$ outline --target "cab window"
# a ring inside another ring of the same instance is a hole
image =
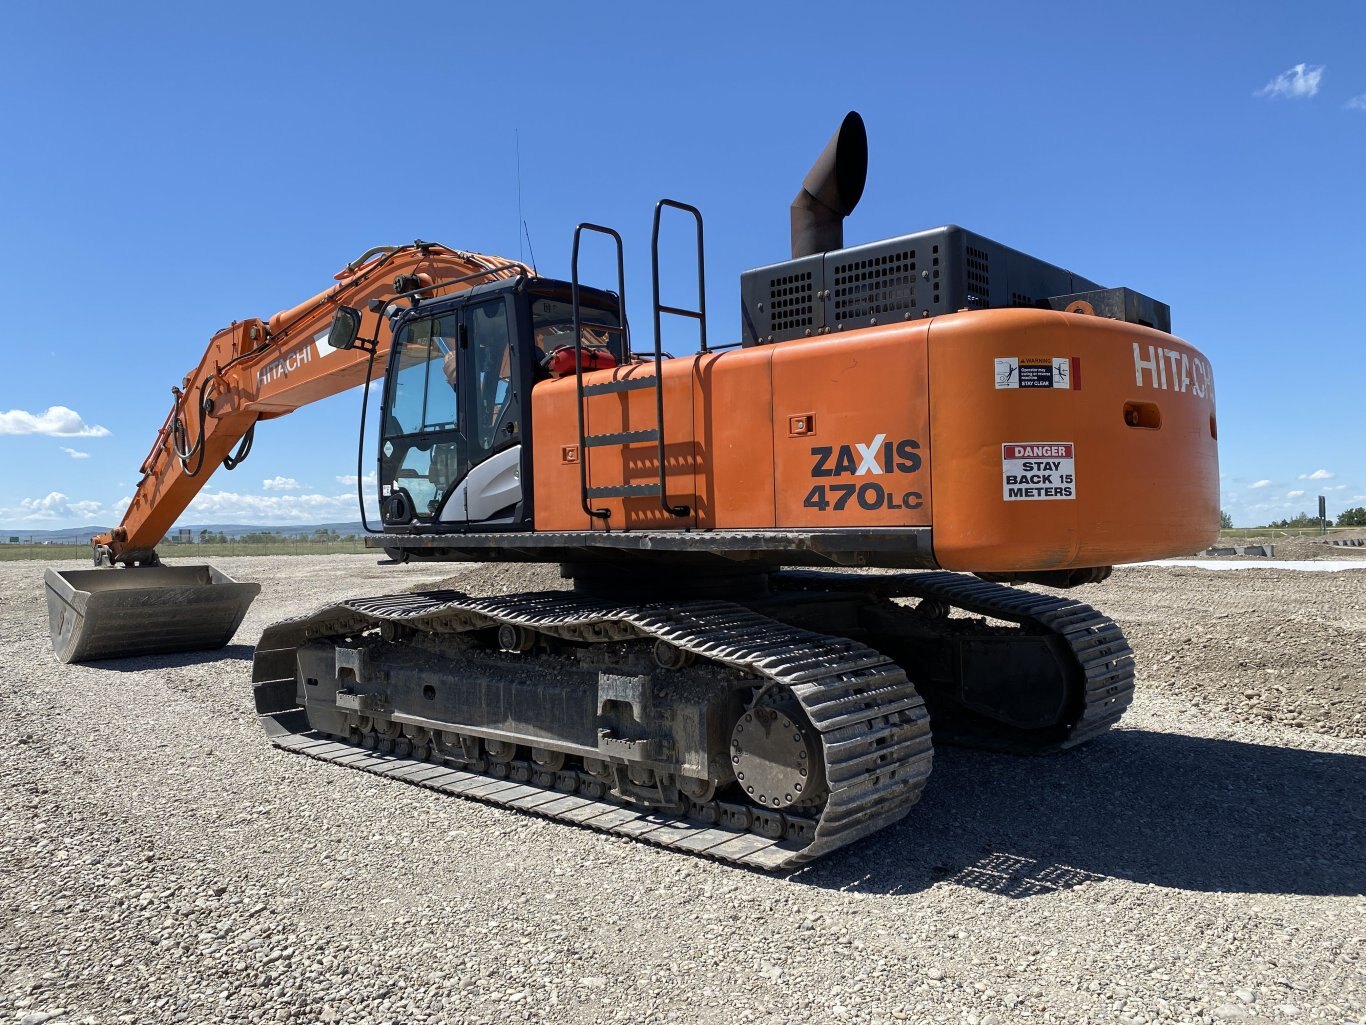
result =
[[[558,348],[574,345],[572,303],[548,296],[532,295],[531,300],[533,319],[533,336],[536,349],[532,356],[539,365]],[[580,304],[580,315],[584,346],[607,347],[619,363],[624,361],[624,339],[615,311]]]
[[[513,401],[513,353],[505,302],[500,300],[475,306],[468,310],[469,344],[473,358],[473,397],[476,405],[473,429],[479,449],[491,449],[497,440],[499,428]]]
[[[457,320],[454,315],[434,319],[410,322],[393,345],[398,349],[390,379],[390,396],[388,407],[391,420],[385,432],[389,435],[418,433],[433,430],[455,430],[458,424],[457,390],[448,378],[446,356],[457,351]]]

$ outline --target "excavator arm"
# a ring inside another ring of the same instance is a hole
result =
[[[100,569],[45,573],[50,631],[55,651],[62,662],[223,647],[231,638],[260,587],[237,582],[209,566],[160,566],[155,547],[221,464],[231,469],[248,456],[257,423],[363,383],[372,354],[383,372],[391,338],[383,310],[395,298],[442,296],[497,279],[532,274],[523,264],[419,241],[404,246],[373,248],[338,272],[335,284],[298,305],[268,318],[238,321],[215,333],[198,365],[172,390],[175,401],[140,468],[142,477],[119,526],[92,539],[96,566],[123,564],[124,572]],[[327,343],[334,315],[342,306],[360,311],[359,347],[335,349]]]
[[[336,274],[337,283],[300,304],[267,319],[238,320],[215,334],[197,366],[173,389],[174,403],[140,468],[141,480],[118,528],[93,538],[97,563],[156,564],[155,547],[221,464],[231,469],[247,456],[257,421],[281,416],[309,403],[359,385],[365,379],[371,348],[334,349],[327,342],[334,311],[345,305],[362,311],[361,336],[372,338],[381,375],[390,340],[380,312],[368,308],[422,288],[424,297],[445,294],[501,277],[530,273],[521,263],[417,241],[406,246],[373,248]]]

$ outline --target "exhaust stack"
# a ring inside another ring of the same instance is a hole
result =
[[[843,248],[843,219],[853,211],[860,199],[866,182],[867,164],[867,137],[863,120],[857,112],[851,110],[805,177],[802,189],[791,204],[791,246],[793,259]]]

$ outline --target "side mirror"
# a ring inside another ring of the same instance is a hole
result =
[[[356,343],[360,331],[361,313],[357,309],[341,305],[336,311],[328,335],[328,345],[334,348],[346,350],[353,348]]]

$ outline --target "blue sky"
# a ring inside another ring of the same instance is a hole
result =
[[[863,113],[871,142],[865,199],[845,227],[850,244],[954,222],[1110,285],[1125,284],[1171,304],[1175,331],[1211,357],[1217,384],[1224,505],[1240,526],[1312,509],[1324,493],[1331,513],[1365,502],[1361,303],[1366,265],[1366,4],[1183,3],[1101,4],[808,4],[570,5],[36,4],[9,6],[0,76],[7,144],[0,152],[4,374],[0,378],[0,525],[13,531],[116,522],[176,384],[220,326],[295,305],[366,248],[420,237],[507,257],[526,252],[518,225],[517,147],[520,143],[521,204],[541,273],[567,277],[572,226],[583,219],[617,226],[628,239],[628,301],[638,325],[649,321],[648,219],[663,194],[697,204],[706,215],[712,339],[738,337],[738,273],[787,256],[787,208],[807,167],[847,109]],[[220,470],[184,521],[276,523],[353,519],[358,395],[352,392],[261,426],[251,460],[233,473]]]

